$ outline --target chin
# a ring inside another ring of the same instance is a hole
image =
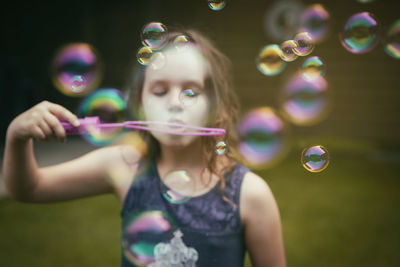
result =
[[[161,144],[165,146],[180,148],[182,148],[188,146],[192,144],[196,138],[195,136],[190,136],[172,135],[160,133],[153,133],[154,138]]]

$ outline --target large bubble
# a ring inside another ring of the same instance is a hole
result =
[[[259,71],[263,74],[268,76],[272,76],[280,74],[284,69],[286,65],[286,61],[285,63],[281,58],[282,54],[282,52],[279,46],[275,44],[271,44],[264,47],[260,51],[256,60],[257,67]]]
[[[325,119],[329,112],[331,107],[330,102],[331,101],[327,83],[323,76],[320,75],[311,80],[308,79],[300,72],[294,75],[285,85],[282,91],[281,100],[281,107],[282,113],[288,120],[297,125],[304,126],[312,125],[320,122]]]
[[[132,263],[140,266],[144,266],[155,261],[155,255],[154,251],[157,244],[166,243],[173,237],[173,234],[176,229],[176,225],[170,215],[160,210],[146,210],[133,213],[123,222],[122,237],[122,247],[125,257]]]
[[[59,49],[54,56],[51,68],[51,74],[53,83],[60,92],[68,96],[80,97],[89,93],[100,84],[102,77],[102,73],[103,69],[101,61],[97,52],[94,47],[86,43],[72,43],[64,46]]]
[[[127,107],[122,94],[119,90],[112,88],[103,88],[95,91],[89,95],[81,102],[77,113],[79,117],[89,117],[98,116],[102,124],[111,123],[119,123],[125,121],[127,114]],[[86,129],[88,131],[82,135],[83,137],[92,144],[98,146],[108,145],[117,139],[123,132],[123,127],[97,127]]]
[[[341,43],[346,50],[352,53],[356,54],[360,54],[367,53],[377,46],[379,40],[378,36],[379,28],[378,22],[374,15],[368,12],[362,12],[353,15],[348,19],[345,25],[343,30],[339,36]]]
[[[305,9],[300,18],[300,27],[299,32],[308,32],[314,42],[314,43],[318,43],[325,39],[328,33],[329,27],[329,22],[330,16],[328,12],[323,5],[319,4],[312,4]]]
[[[288,144],[288,130],[285,123],[276,112],[275,110],[269,107],[261,107],[248,111],[242,118],[238,125],[238,130],[240,138],[240,142],[238,148],[240,155],[247,164],[253,168],[261,169],[269,167],[275,164],[286,155]]]
[[[385,43],[385,47],[384,48],[387,53],[387,54],[396,59],[400,59],[400,19],[398,19],[391,25],[386,35]]]

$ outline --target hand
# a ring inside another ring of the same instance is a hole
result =
[[[52,103],[47,101],[43,101],[21,114],[12,121],[8,127],[7,136],[13,140],[26,141],[32,138],[34,138],[39,141],[48,141],[52,140],[53,134],[58,138],[60,142],[65,142],[66,136],[65,130],[59,120],[63,119],[69,122],[75,127],[79,126],[79,120],[75,115],[65,108],[60,105]]]

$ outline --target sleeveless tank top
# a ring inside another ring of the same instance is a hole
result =
[[[237,205],[235,206],[222,199],[220,192],[220,182],[212,189],[203,195],[197,196],[179,204],[172,203],[165,198],[162,193],[162,183],[155,163],[153,162],[136,176],[131,185],[125,198],[121,212],[122,224],[122,229],[126,229],[132,222],[132,214],[139,214],[145,211],[157,211],[168,215],[173,221],[176,228],[168,234],[164,241],[152,248],[154,254],[149,263],[145,261],[147,265],[152,267],[177,266],[193,266],[208,267],[217,266],[242,267],[244,263],[245,246],[243,226],[241,222],[239,207],[240,191],[244,175],[249,169],[238,162],[233,169],[224,175],[225,183],[224,196]],[[125,253],[127,247],[124,243],[126,231],[122,230],[122,240],[121,267],[143,266],[141,264],[135,265],[135,260]],[[182,257],[182,251],[186,253]]]

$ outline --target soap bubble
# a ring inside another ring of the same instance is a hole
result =
[[[328,152],[326,148],[320,145],[317,145],[304,149],[301,155],[301,160],[303,167],[307,170],[311,172],[320,172],[326,169],[329,163],[329,156]]]
[[[94,47],[86,43],[72,43],[64,46],[59,49],[53,59],[51,68],[52,76],[52,80],[56,88],[62,93],[68,96],[80,97],[89,93],[100,84],[102,77],[102,72],[103,70],[102,63],[97,52]]]
[[[294,40],[297,44],[297,46],[293,48],[294,53],[299,56],[306,56],[312,53],[312,52],[314,48],[314,42],[311,36],[308,32],[299,32],[294,38]]]
[[[385,46],[384,48],[387,53],[387,54],[396,59],[400,59],[400,19],[398,19],[391,25],[387,33],[385,42]]]
[[[77,114],[80,117],[92,117],[96,116],[100,118],[101,123],[120,123],[126,120],[127,114],[127,107],[122,94],[120,91],[114,88],[100,88],[84,98],[79,106]],[[117,127],[103,128],[96,127],[87,129],[87,133],[83,134],[83,137],[90,143],[97,146],[102,146],[107,145],[113,142],[122,134],[123,130],[122,125]]]
[[[325,65],[319,56],[313,56],[309,57],[303,62],[302,67],[302,72],[305,78],[309,80],[314,80],[318,78],[319,76],[323,76],[325,73],[326,69]]]
[[[185,170],[175,170],[168,173],[163,177],[161,185],[161,191],[164,198],[171,203],[176,204],[180,204],[185,202],[189,200],[194,195],[195,191],[195,187],[196,183],[195,182],[194,177]]]
[[[312,4],[305,9],[300,18],[300,27],[299,32],[308,32],[310,35],[314,43],[321,42],[327,35],[329,28],[329,22],[330,16],[328,12],[323,5],[319,4]]]
[[[128,215],[128,217],[123,221],[122,238],[122,247],[124,255],[129,261],[136,265],[143,266],[155,261],[154,248],[160,243],[167,243],[173,237],[173,233],[177,228],[171,216],[165,212],[160,210],[145,210],[143,211],[138,211]]]
[[[281,57],[284,61],[289,62],[294,61],[296,58],[297,60],[298,55],[295,54],[294,49],[296,46],[297,48],[297,44],[298,43],[293,40],[286,40],[288,41],[284,41],[281,45],[280,48],[282,52],[281,55]]]
[[[223,0],[208,0],[208,5],[211,10],[218,11],[222,10],[226,5],[226,2]]]
[[[346,23],[342,32],[339,36],[341,43],[346,50],[352,53],[357,54],[361,54],[366,53],[370,51],[375,48],[379,41],[378,36],[379,27],[378,22],[374,15],[368,12],[362,12],[353,15],[348,19]]]
[[[275,110],[269,107],[259,107],[251,110],[244,115],[238,125],[238,129],[240,140],[238,147],[239,154],[247,164],[253,168],[260,169],[269,167],[277,163],[286,154],[288,146],[288,130],[285,123],[276,112]]]
[[[215,150],[218,156],[219,155],[223,155],[227,153],[228,149],[226,143],[224,141],[220,141],[216,143]]]
[[[153,49],[158,49],[165,45],[167,39],[168,33],[167,27],[162,23],[160,22],[151,22],[144,26],[141,33],[142,44]]]
[[[295,74],[285,85],[281,93],[281,110],[286,119],[299,126],[304,126],[313,125],[325,119],[330,110],[330,96],[327,83],[323,76],[317,76],[312,80],[306,79],[301,72]]]
[[[279,46],[275,44],[271,44],[266,46],[262,48],[256,60],[257,67],[260,72],[265,75],[269,76],[273,76],[281,73],[285,67],[286,66],[286,62],[284,62],[281,58],[282,51],[281,50]]]

